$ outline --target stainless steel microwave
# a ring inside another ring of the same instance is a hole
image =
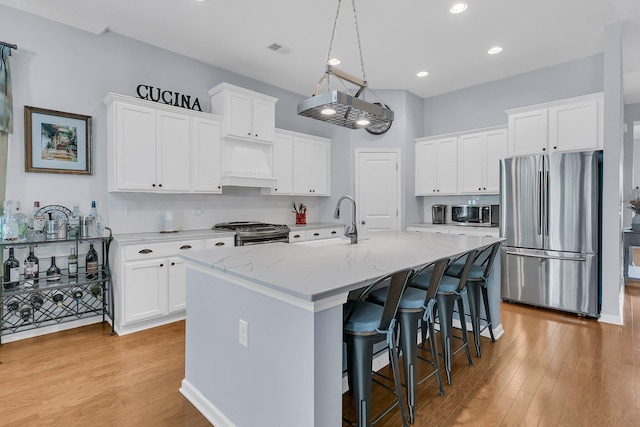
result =
[[[499,205],[451,205],[451,218],[453,223],[480,226],[493,226],[495,227],[499,225]]]

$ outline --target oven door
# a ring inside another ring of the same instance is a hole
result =
[[[271,236],[257,237],[253,237],[247,240],[238,240],[236,243],[237,246],[247,246],[265,244],[282,242],[283,243],[288,243],[289,237],[288,239],[288,234],[284,236]]]

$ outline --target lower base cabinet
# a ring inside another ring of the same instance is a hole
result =
[[[115,318],[115,328],[117,333],[121,335],[184,319],[186,311],[186,266],[178,254],[184,251],[233,246],[234,237],[225,238],[136,244],[117,246],[116,257],[122,267],[118,269],[114,286],[116,298],[119,302],[118,309]]]

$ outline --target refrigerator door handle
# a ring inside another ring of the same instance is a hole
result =
[[[586,257],[577,257],[555,256],[545,255],[533,254],[517,252],[509,251],[507,249],[506,254],[509,255],[513,255],[517,256],[534,258],[545,259],[561,260],[574,261],[584,262],[587,260]]]
[[[549,203],[548,199],[549,195],[549,172],[547,169],[545,172],[545,182],[544,186],[545,190],[544,199],[545,203],[544,226],[544,235],[548,237],[549,233]]]
[[[538,216],[536,224],[536,232],[539,236],[543,234],[542,230],[543,210],[543,205],[542,207],[543,199],[543,193],[542,172],[539,170],[538,175],[537,196],[536,194],[538,205]]]

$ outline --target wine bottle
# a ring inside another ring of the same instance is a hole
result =
[[[63,305],[62,302],[64,299],[64,298],[63,294],[59,293],[57,293],[53,295],[52,300],[56,303],[58,308],[62,308]]]
[[[68,259],[68,266],[69,276],[70,282],[75,283],[77,282],[78,264],[78,259],[75,246],[72,246],[70,250],[70,255]]]
[[[47,281],[59,281],[61,278],[61,271],[56,265],[55,260],[55,256],[51,256],[51,266],[47,269],[46,273],[47,277]]]
[[[17,313],[19,308],[19,303],[17,299],[15,298],[11,298],[6,304],[7,312],[12,313]]]
[[[72,295],[76,302],[76,311],[79,311],[79,306],[82,302],[83,292],[81,288],[76,287],[72,289]]]
[[[44,302],[44,300],[43,295],[39,292],[37,292],[30,295],[30,302],[32,306],[35,311],[39,310],[42,306]]]
[[[102,286],[98,283],[93,283],[95,284],[91,285],[90,290],[91,294],[96,298],[101,298],[102,290]]]
[[[27,305],[23,305],[21,309],[20,310],[20,317],[26,322],[30,319],[32,311],[32,310],[31,306]]]
[[[98,256],[93,244],[90,244],[90,248],[86,256],[86,279],[93,280],[97,278],[98,266]]]
[[[25,286],[29,287],[39,283],[39,259],[35,256],[34,251],[34,246],[30,244],[29,250],[29,254],[24,262],[24,266]]]
[[[14,256],[14,248],[9,248],[9,257],[4,263],[4,289],[13,289],[19,285],[19,262]]]

